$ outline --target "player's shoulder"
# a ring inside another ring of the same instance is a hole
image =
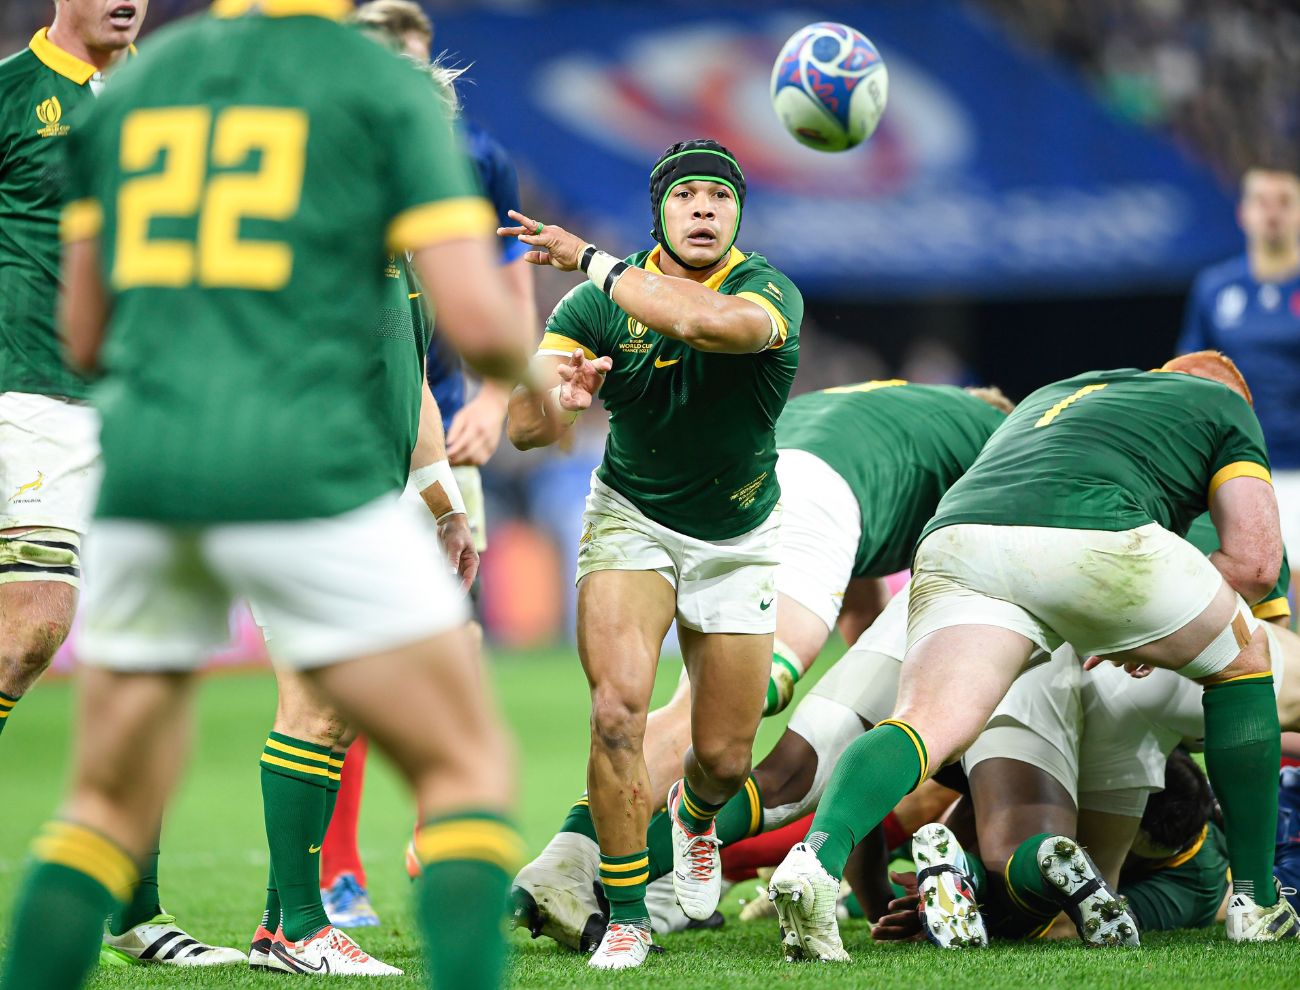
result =
[[[0,92],[11,92],[15,87],[27,85],[38,76],[43,65],[30,46],[0,60]]]
[[[792,280],[777,268],[764,256],[757,252],[746,252],[743,259],[729,273],[726,283],[743,281],[752,282],[761,279],[766,279],[779,289],[782,295],[790,294],[801,300],[801,295]]]
[[[593,283],[586,279],[573,287],[559,300],[554,309],[551,318],[555,319],[560,314],[602,312],[612,309],[614,303]]]
[[[1199,272],[1195,281],[1195,290],[1201,294],[1212,294],[1227,285],[1239,282],[1252,280],[1247,256],[1243,253],[1208,266]]]

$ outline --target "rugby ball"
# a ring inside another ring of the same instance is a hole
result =
[[[885,109],[888,87],[888,71],[876,47],[865,35],[846,25],[833,22],[818,22],[803,27],[788,39],[774,63],[771,79],[771,101],[781,123],[795,139],[808,147],[827,152],[847,150],[859,144],[873,134]]]

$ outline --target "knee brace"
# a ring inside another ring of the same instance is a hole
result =
[[[1178,674],[1191,679],[1200,679],[1217,674],[1229,666],[1249,643],[1259,624],[1244,601],[1238,595],[1235,614],[1232,619],[1193,660],[1178,670]]]
[[[0,536],[0,584],[30,581],[58,581],[78,587],[80,583],[80,536],[76,532],[55,528],[42,528],[11,536]]]
[[[807,695],[792,714],[788,728],[806,741],[817,754],[817,765],[811,789],[800,800],[776,807],[763,809],[763,830],[768,831],[796,821],[814,809],[838,760],[846,748],[865,731],[858,715],[848,707],[815,695]]]

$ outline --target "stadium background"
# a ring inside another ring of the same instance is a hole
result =
[[[1242,249],[1233,214],[1236,178],[1253,161],[1296,167],[1300,139],[1300,15],[1293,4],[1263,0],[897,0],[803,6],[729,0],[700,5],[674,0],[653,5],[498,0],[492,3],[425,2],[437,25],[433,49],[470,68],[461,89],[466,116],[488,127],[515,157],[527,212],[574,229],[612,252],[629,253],[648,244],[647,168],[662,148],[680,138],[708,134],[737,152],[751,183],[739,245],[764,252],[799,284],[809,305],[796,392],[865,378],[900,377],[923,382],[997,383],[1016,399],[1046,382],[1095,367],[1152,366],[1167,357],[1177,336],[1185,293],[1196,269]],[[488,633],[499,645],[524,647],[561,641],[572,631],[572,569],[582,497],[602,448],[604,425],[598,411],[585,415],[572,453],[518,453],[504,444],[485,472],[493,546],[484,557],[481,606]],[[793,28],[821,17],[852,23],[875,39],[891,71],[891,101],[877,135],[851,154],[825,155],[798,146],[780,130],[765,96],[771,59]],[[7,0],[0,8],[0,55],[19,49],[50,14],[46,0]],[[182,15],[206,6],[193,0],[152,0],[143,36]],[[574,278],[544,269],[538,273],[539,308],[543,317]],[[256,633],[244,626],[235,659],[257,649]]]

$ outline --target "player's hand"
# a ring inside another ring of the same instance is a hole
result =
[[[888,912],[872,925],[871,934],[873,941],[917,941],[923,937],[918,910],[920,900],[914,873],[899,873],[891,871],[890,875],[894,882],[902,886],[907,893],[903,897],[894,899],[889,903]]]
[[[479,556],[474,547],[474,543],[467,516],[463,513],[458,512],[447,516],[438,526],[438,535],[449,565],[460,578],[462,590],[467,591],[471,587],[479,569]]]
[[[594,397],[603,384],[606,375],[612,368],[612,358],[605,356],[590,361],[581,349],[575,349],[568,363],[557,366],[557,372],[561,380],[558,401],[561,408],[571,412],[580,412],[590,407]]]
[[[549,265],[562,271],[576,271],[582,253],[588,243],[557,225],[543,224],[511,209],[509,216],[518,222],[517,226],[497,228],[498,235],[504,237],[515,236],[520,241],[538,249],[527,252],[523,257],[526,262],[541,266]]]
[[[489,460],[499,445],[507,410],[508,395],[491,382],[484,382],[479,394],[455,415],[446,434],[447,457],[452,466],[481,466]]]
[[[1118,667],[1123,667],[1130,676],[1135,679],[1143,679],[1155,671],[1155,667],[1137,661],[1109,660],[1096,656],[1091,656],[1084,661],[1083,666],[1084,671],[1090,671],[1105,662],[1109,662]]]

